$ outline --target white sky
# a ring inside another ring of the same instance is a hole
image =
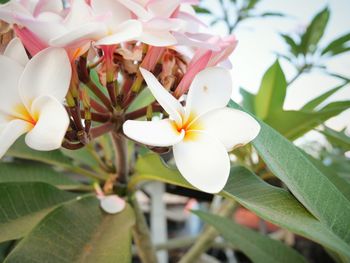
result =
[[[269,18],[257,19],[246,21],[240,24],[235,33],[239,41],[238,47],[232,56],[231,60],[233,64],[234,93],[233,98],[240,101],[239,87],[243,87],[252,92],[257,92],[263,74],[276,58],[273,52],[285,53],[287,48],[283,41],[279,36],[278,32],[288,33],[299,32],[305,27],[314,15],[328,4],[331,10],[331,17],[324,37],[321,41],[321,44],[325,45],[331,40],[341,35],[350,31],[350,0],[345,0],[261,0],[261,2],[257,7],[257,11],[265,12],[268,11],[281,12],[290,15],[290,18]],[[342,83],[340,80],[327,76],[323,73],[315,71],[310,74],[306,74],[289,87],[286,102],[284,106],[287,109],[297,109],[316,96]],[[350,77],[350,54],[346,54],[329,60],[326,64],[330,71]],[[340,116],[327,121],[327,125],[338,130],[346,126],[350,129],[350,110],[348,110]],[[350,99],[350,86],[348,85],[328,100],[329,101]],[[281,60],[287,79],[291,79],[295,73],[294,68],[284,61]],[[204,5],[212,10],[218,11],[220,14],[220,9],[216,6],[217,0],[205,0]],[[225,34],[227,30],[223,24],[219,24],[213,27],[214,33]]]

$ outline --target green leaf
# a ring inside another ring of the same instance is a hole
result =
[[[0,0],[0,4],[4,4],[10,1],[11,0]]]
[[[267,117],[264,122],[268,124],[279,132],[287,138],[291,140],[295,140],[309,131],[322,124],[329,119],[341,113],[346,110],[350,107],[350,101],[339,101],[330,103],[322,108],[318,111],[281,111],[279,112],[277,111]]]
[[[327,45],[323,50],[321,54],[323,55],[327,53],[333,54],[332,53],[342,47],[349,41],[350,41],[350,33],[348,33],[336,39]]]
[[[211,14],[211,11],[205,8],[198,6],[193,6],[194,9],[196,13],[201,14]]]
[[[300,49],[299,45],[295,42],[293,38],[285,34],[280,34],[280,35],[288,45],[292,54],[296,56],[299,54],[300,50]]]
[[[327,99],[338,91],[342,88],[348,84],[349,83],[344,83],[324,93],[310,101],[304,105],[301,109],[301,111],[311,111],[313,110]]]
[[[242,252],[255,263],[279,263],[281,262],[288,263],[307,262],[301,255],[291,248],[283,244],[282,242],[275,240],[269,238],[245,227],[241,226],[226,218],[200,211],[192,212],[198,216],[206,223],[213,226],[224,238]]]
[[[337,174],[334,170],[329,167],[325,166],[321,161],[314,158],[306,153],[302,151],[302,152],[314,166],[328,178],[348,200],[350,203],[350,184],[344,179]]]
[[[229,179],[224,189],[220,194],[225,197],[232,198],[261,217],[279,226],[310,239],[332,249],[333,250],[345,255],[350,256],[350,247],[342,240],[322,224],[303,207],[288,191],[269,185],[245,168],[241,167],[233,167],[231,171]],[[148,154],[137,161],[136,166],[137,174],[131,177],[129,188],[135,189],[137,185],[144,181],[155,180],[192,189],[193,188],[181,175],[177,170],[170,169],[164,165],[157,154]]]
[[[160,181],[181,186],[188,188],[193,188],[182,176],[177,170],[166,167],[157,154],[150,153],[152,154],[147,154],[138,158],[135,167],[135,175],[132,176],[128,185],[129,189],[136,189],[139,183],[149,180],[153,180]]]
[[[255,114],[255,95],[242,88],[240,88],[240,94],[242,95],[243,99],[243,107],[250,112],[250,113]]]
[[[254,147],[273,173],[282,180],[301,203],[315,216],[326,225],[340,237],[350,244],[350,203],[338,190],[335,185],[314,166],[307,159],[293,144],[265,123],[260,122],[261,130],[259,135],[253,142]],[[232,102],[231,106],[235,106]]]
[[[342,54],[350,51],[350,46],[343,46],[335,48],[330,52],[330,56],[331,54],[334,58],[334,56]]]
[[[272,112],[278,111],[283,108],[283,106],[286,94],[287,83],[283,72],[277,59],[276,61],[267,71],[264,76],[258,93],[255,99],[255,111],[257,116],[263,119],[267,118]]]
[[[128,206],[122,212],[115,215],[110,215],[103,212],[99,206],[99,200],[95,197],[88,196],[65,204],[57,208],[45,217],[16,247],[10,254],[5,261],[6,263],[21,262],[31,263],[42,262],[58,263],[67,262],[82,262],[87,263],[91,262],[116,263],[127,263],[131,262],[131,228],[134,223],[134,215],[132,209]]]
[[[307,211],[302,204],[295,199],[287,190],[272,186],[262,180],[246,168],[242,167],[232,167],[229,179],[222,193],[223,197],[232,198],[262,218],[277,225],[314,241],[342,254],[350,256],[350,247],[346,243],[333,233],[318,220]]]
[[[141,91],[141,92],[132,103],[127,110],[127,112],[132,112],[144,107],[146,107],[155,101],[155,99],[150,90],[151,89],[146,88]]]
[[[22,136],[21,138],[16,141],[14,145],[10,148],[6,155],[22,159],[31,160],[32,160],[60,167],[70,167],[72,164],[71,160],[68,157],[64,156],[60,150],[56,150],[47,152],[40,151],[36,151],[30,148],[26,145],[24,141],[24,137]]]
[[[3,262],[5,258],[9,252],[13,244],[13,241],[6,241],[8,242],[0,243],[0,262]]]
[[[302,51],[305,55],[309,52],[313,53],[316,49],[318,43],[322,37],[324,33],[329,20],[330,12],[327,6],[325,9],[324,9],[315,16],[306,30],[306,32],[302,35],[301,40],[301,45]]]
[[[15,182],[41,182],[57,186],[78,186],[79,183],[71,179],[66,175],[61,172],[54,171],[50,166],[43,164],[31,162],[27,162],[23,163],[19,162],[12,162],[10,163],[0,163],[0,183]]]
[[[42,152],[44,151],[37,151],[30,148],[26,145],[24,141],[24,137],[23,136],[15,142],[6,154],[8,156],[16,157],[16,158],[35,161],[55,166],[68,170],[72,172],[76,173],[95,179],[101,179],[106,174],[96,174],[96,173],[86,169],[84,169],[74,164],[72,160],[63,154],[60,150],[49,151]]]
[[[332,145],[342,148],[345,151],[349,151],[350,149],[350,137],[345,134],[345,130],[344,130],[341,132],[336,131],[325,126],[323,130],[318,132],[323,134]]]
[[[87,166],[95,170],[99,170],[99,163],[94,156],[89,148],[94,146],[90,145],[89,145],[82,148],[74,151],[62,148],[61,151],[63,154],[71,159],[78,165],[82,165]]]
[[[0,183],[0,242],[17,239],[22,237],[28,233],[39,221],[55,207],[60,204],[69,200],[74,199],[76,195],[66,192],[61,191],[50,185],[42,183],[20,183]]]
[[[262,13],[258,16],[263,17],[285,17],[286,15],[282,13],[276,12],[266,12]]]

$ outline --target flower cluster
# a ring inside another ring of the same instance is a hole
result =
[[[174,157],[179,170],[190,184],[201,190],[212,193],[220,191],[225,184],[229,174],[230,162],[227,152],[254,139],[259,132],[259,124],[246,113],[226,107],[230,98],[232,86],[229,71],[218,66],[229,65],[228,58],[235,48],[237,40],[232,36],[223,38],[207,33],[205,26],[196,16],[192,6],[199,3],[195,0],[70,0],[65,7],[62,0],[12,0],[0,7],[0,19],[9,24],[16,35],[0,58],[1,81],[0,86],[0,158],[4,155],[17,138],[26,133],[26,144],[36,150],[47,151],[64,147],[68,149],[79,149],[97,137],[110,132],[124,136],[150,147],[173,147]],[[146,83],[157,100],[148,106],[130,112],[129,107],[144,87]],[[153,113],[157,113],[158,120],[152,120]],[[137,120],[147,116],[148,121]]]

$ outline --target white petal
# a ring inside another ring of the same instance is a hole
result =
[[[10,24],[13,24],[17,22],[18,15],[19,16],[29,17],[32,16],[30,12],[24,6],[19,3],[15,1],[9,1],[8,3],[0,5],[0,19]]]
[[[167,18],[170,17],[179,5],[181,1],[177,0],[167,0],[167,2],[165,5],[164,1],[158,1],[160,0],[156,1],[152,1],[149,5],[148,3],[148,8],[151,12],[155,16]]]
[[[109,45],[118,44],[124,42],[138,39],[141,35],[142,33],[142,23],[136,20],[128,20],[121,24],[117,27],[113,29],[113,34],[107,36],[99,40],[94,44],[97,45]]]
[[[4,55],[16,61],[24,67],[28,62],[29,61],[28,56],[22,43],[19,38],[13,38],[7,46],[4,52]]]
[[[109,196],[105,196],[100,198],[100,205],[101,207],[106,213],[111,214],[116,214],[120,212],[125,209],[126,204],[124,200],[116,195],[111,195]]]
[[[109,13],[111,14],[110,19],[106,21],[111,30],[112,29],[117,27],[122,23],[127,20],[131,18],[131,14],[129,10],[124,6],[117,1],[115,0],[92,0],[91,5],[95,14],[98,15],[105,15]]]
[[[242,111],[234,109],[226,108],[214,110],[201,116],[196,122],[198,122],[199,126],[204,131],[219,139],[225,146],[228,152],[229,151],[238,146],[247,144],[255,138],[259,134],[260,130],[260,126],[258,122],[252,117],[248,114]]]
[[[180,125],[182,124],[183,108],[179,101],[174,98],[159,82],[152,73],[142,68],[140,68],[140,72],[141,72],[147,84],[153,95],[159,103],[169,115],[176,123]]]
[[[70,10],[64,21],[64,25],[67,29],[72,30],[79,26],[83,25],[82,24],[92,20],[93,19],[91,7],[87,4],[85,0],[73,0],[71,4]]]
[[[139,40],[144,43],[154,46],[163,47],[175,45],[177,44],[177,41],[175,37],[168,31],[154,31],[149,29],[145,29],[142,35]]]
[[[36,6],[35,5],[34,16],[36,16],[43,12],[51,12],[58,13],[62,11],[63,9],[63,7],[62,0],[39,0]]]
[[[0,79],[1,77],[0,86],[0,112],[12,115],[14,114],[14,111],[17,106],[22,104],[21,99],[19,95],[18,88],[18,83],[24,68],[20,64],[13,60],[7,57],[0,55]]]
[[[186,117],[193,116],[199,116],[203,114],[212,110],[221,108],[226,107],[230,99],[232,91],[232,81],[231,76],[229,71],[225,69],[217,67],[208,68],[200,72],[194,79],[190,87],[187,99],[186,112]]]
[[[49,48],[40,52],[29,61],[24,71],[19,83],[19,92],[25,105],[26,105],[29,111],[30,106],[34,99],[44,95],[49,95],[56,98],[59,101],[63,101],[68,91],[71,78],[71,65],[67,54],[65,50],[60,48]]]
[[[37,116],[38,120],[35,126],[26,136],[25,140],[28,146],[36,150],[44,151],[48,151],[60,148],[69,124],[69,118],[65,108],[58,100],[53,97],[43,96],[38,98],[33,102],[31,112],[33,116]]]
[[[87,23],[73,30],[67,32],[62,35],[57,37],[49,41],[50,46],[59,47],[65,47],[75,45],[79,46],[83,46],[87,41],[88,43],[90,39],[91,40],[97,39],[105,34],[106,34],[106,29],[103,24],[99,23]]]
[[[41,20],[36,19],[32,18],[18,18],[20,24],[24,26],[32,32],[41,40],[46,43],[47,43],[52,39],[66,32],[66,29],[61,22],[57,21],[57,15],[52,13],[45,13],[40,16]],[[47,29],[49,28],[50,30]]]
[[[152,15],[145,9],[139,4],[132,0],[119,0],[119,2],[129,9],[132,12],[139,18],[144,20],[148,20],[152,18]]]
[[[179,171],[190,184],[202,191],[210,193],[217,193],[221,191],[227,182],[230,170],[230,162],[229,157],[223,144],[215,138],[203,132],[191,131],[186,133],[185,140],[173,146],[174,158]]]
[[[166,147],[171,146],[181,141],[184,137],[184,131],[177,131],[176,126],[174,122],[168,119],[163,120],[147,121],[137,121],[129,120],[123,124],[123,128],[124,134],[133,140],[146,145],[160,147]]]
[[[0,125],[0,158],[4,157],[3,156],[15,141],[23,134],[29,131],[33,126],[29,123],[22,120],[21,120],[16,119],[9,122],[5,125]]]

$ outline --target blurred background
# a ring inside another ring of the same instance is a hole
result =
[[[252,11],[252,15],[265,15],[260,18],[248,18],[238,23],[233,32],[240,43],[231,58],[233,65],[234,94],[232,99],[241,100],[238,88],[242,87],[251,92],[256,93],[259,88],[262,77],[266,70],[276,59],[276,54],[288,54],[288,47],[280,34],[285,34],[293,37],[304,32],[312,19],[316,14],[326,7],[330,9],[330,17],[323,35],[319,42],[319,46],[324,47],[333,40],[349,32],[350,26],[350,1],[346,0],[300,0],[286,1],[262,0],[257,2]],[[311,72],[303,74],[289,87],[284,108],[296,110],[312,99],[342,83],[342,79],[326,74],[324,69],[315,68]],[[216,20],[225,16],[222,7],[222,3],[229,15],[232,24],[237,20],[237,12],[231,0],[203,0],[200,5],[214,14],[202,14],[202,19],[210,25],[213,32],[223,35],[227,35],[229,31],[227,24],[224,20]],[[338,74],[345,77],[350,77],[350,52],[345,52],[329,59],[321,59],[320,63],[326,66],[327,72]],[[328,121],[327,125],[334,129],[339,130],[345,128],[350,129],[350,109],[340,115]],[[348,85],[329,98],[326,102],[350,99],[350,86]],[[285,59],[281,58],[280,62],[289,81],[297,74],[295,67]],[[238,6],[245,3],[240,0],[236,1]]]

